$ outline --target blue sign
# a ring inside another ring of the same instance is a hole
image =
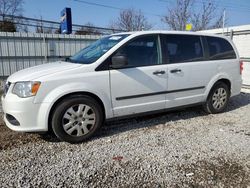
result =
[[[71,34],[72,32],[72,21],[71,8],[64,8],[61,12],[61,23],[60,27],[61,33],[66,34]]]

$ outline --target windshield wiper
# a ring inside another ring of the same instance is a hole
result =
[[[66,62],[70,62],[70,57],[66,57],[65,60]]]
[[[75,63],[79,63],[77,61],[73,60],[69,57],[67,57],[66,59],[65,57],[65,62]]]

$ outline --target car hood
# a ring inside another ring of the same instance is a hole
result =
[[[83,64],[79,64],[66,62],[58,61],[60,62],[49,63],[36,66],[19,71],[11,75],[8,79],[9,82],[26,81],[35,81],[35,80],[40,78],[40,77],[68,70],[80,67]]]

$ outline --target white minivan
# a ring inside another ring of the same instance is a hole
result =
[[[105,36],[66,60],[54,63],[45,64],[20,71],[10,76],[7,80],[2,101],[5,123],[12,130],[24,132],[45,132],[51,129],[59,139],[72,143],[81,142],[91,137],[106,120],[144,113],[153,112],[192,105],[202,104],[208,113],[218,113],[225,110],[230,97],[240,93],[242,81],[241,76],[242,66],[236,49],[232,42],[225,37],[192,32],[160,31],[143,31],[123,33]]]

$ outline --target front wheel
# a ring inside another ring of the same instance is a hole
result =
[[[92,98],[88,96],[74,96],[67,98],[60,102],[56,107],[52,117],[52,128],[54,133],[60,140],[65,141],[71,143],[79,143],[84,141],[91,137],[97,130],[102,124],[104,119],[102,109],[98,102]]]
[[[228,87],[225,83],[221,82],[218,82],[211,90],[208,97],[206,102],[204,106],[204,108],[206,112],[216,114],[214,113],[219,113],[223,112],[226,108],[228,104],[230,96],[230,92]]]

